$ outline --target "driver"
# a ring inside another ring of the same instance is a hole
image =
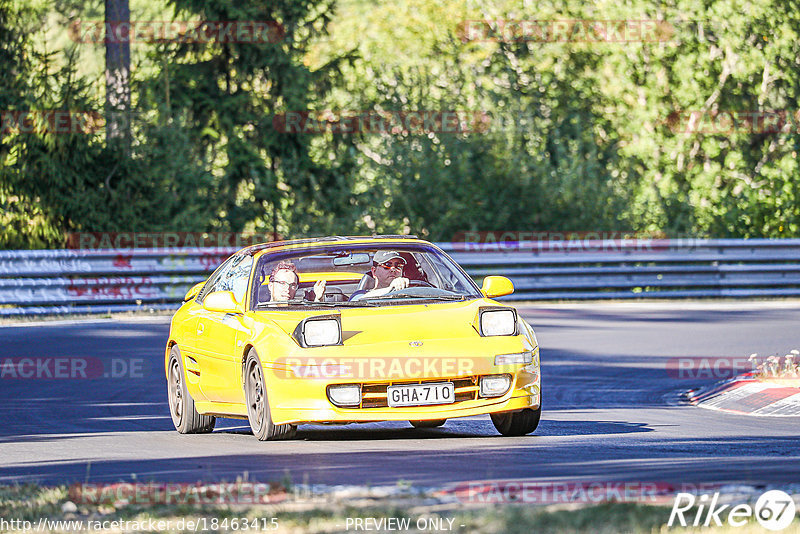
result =
[[[270,302],[285,302],[294,298],[299,285],[299,278],[296,267],[292,262],[280,261],[272,270],[269,276],[268,288],[270,293]],[[326,283],[324,280],[320,280],[315,283],[313,291],[305,293],[305,300],[321,301],[325,296]]]
[[[392,291],[408,288],[410,283],[409,279],[402,276],[406,261],[397,251],[389,250],[378,250],[373,257],[373,264],[371,271],[372,276],[375,281],[374,289],[365,292],[359,291],[354,293],[350,298],[363,294],[365,298],[376,297],[384,295]]]

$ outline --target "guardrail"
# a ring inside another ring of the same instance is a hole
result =
[[[515,284],[514,299],[599,299],[745,297],[785,297],[800,296],[800,239],[707,239],[635,240],[537,242],[524,242],[489,244],[449,244],[444,247],[475,279],[492,274],[508,276]]]
[[[155,309],[176,309],[189,288],[194,284],[205,279],[226,257],[235,252],[235,248],[220,248],[202,249],[71,250],[0,251],[0,316],[8,316],[77,313],[99,313]]]
[[[507,300],[669,298],[709,297],[783,297],[800,296],[800,239],[637,240],[476,243],[439,243],[477,281],[485,276],[495,274],[508,276],[514,283],[516,292]],[[0,251],[0,316],[76,313],[100,313],[149,309],[175,309],[190,286],[201,281],[236,249],[215,248],[207,249],[53,250],[27,251]]]

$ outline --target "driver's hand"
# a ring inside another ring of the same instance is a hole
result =
[[[324,297],[326,289],[326,280],[318,280],[314,286],[314,293],[315,297],[314,300],[318,302],[322,301]]]
[[[388,288],[392,291],[400,290],[409,287],[410,282],[408,278],[400,277],[393,279]]]

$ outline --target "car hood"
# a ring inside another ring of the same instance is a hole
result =
[[[404,342],[449,339],[474,339],[477,343],[487,338],[481,338],[476,329],[479,308],[487,306],[498,306],[497,302],[486,299],[478,299],[464,302],[434,302],[405,305],[394,305],[375,307],[278,311],[274,310],[256,312],[260,318],[273,322],[288,335],[292,334],[300,321],[307,317],[336,314],[341,316],[343,340],[344,346],[351,346],[398,341]]]

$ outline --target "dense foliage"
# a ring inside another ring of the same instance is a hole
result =
[[[763,0],[742,3],[728,0],[597,2],[444,1],[289,0],[247,4],[230,0],[165,0],[160,9],[175,21],[278,21],[281,37],[263,42],[156,42],[135,44],[131,149],[106,144],[103,134],[0,131],[0,247],[61,246],[68,231],[193,231],[272,232],[290,236],[380,232],[413,233],[442,241],[466,230],[577,231],[616,230],[733,237],[797,237],[800,224],[800,182],[797,156],[800,127],[800,14],[795,1]],[[96,52],[70,42],[53,51],[43,48],[42,20],[66,27],[79,18],[97,16],[98,5],[59,0],[54,5],[0,0],[0,110],[102,110],[102,66],[91,62]],[[532,34],[497,34],[498,22],[471,27],[469,21],[489,20],[661,21],[656,40],[541,39]],[[288,116],[337,117],[392,111],[402,116],[415,112],[471,112],[482,121],[464,132],[401,128],[389,131],[322,123],[304,131],[286,131]],[[132,0],[132,18],[157,16],[153,1],[144,8]],[[770,112],[777,112],[772,125],[754,124]],[[725,116],[739,121],[731,127],[720,127]]]

